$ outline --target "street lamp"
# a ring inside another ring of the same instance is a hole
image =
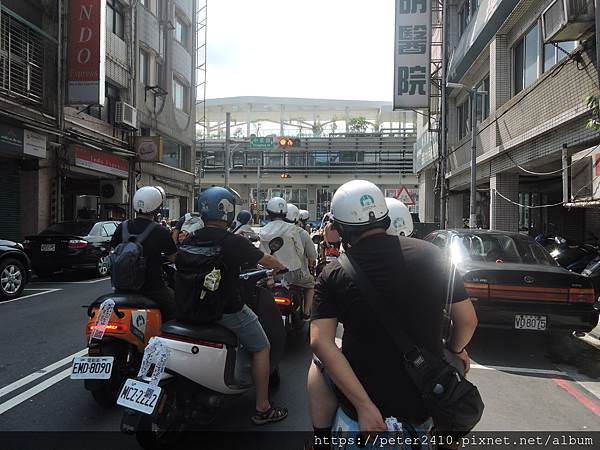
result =
[[[476,182],[477,178],[476,165],[476,128],[477,124],[476,111],[476,104],[477,94],[485,95],[487,92],[470,88],[460,83],[455,83],[447,82],[445,87],[461,89],[468,91],[471,104],[471,155],[471,166],[470,189],[469,227],[470,228],[476,228]]]

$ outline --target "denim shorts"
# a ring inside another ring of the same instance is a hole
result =
[[[256,353],[261,351],[269,345],[269,340],[256,315],[246,304],[240,311],[230,314],[223,314],[221,319],[217,323],[227,328],[235,333],[238,337],[240,342],[246,350],[252,353]]]

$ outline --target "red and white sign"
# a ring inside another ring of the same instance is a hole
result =
[[[123,178],[128,178],[129,162],[122,158],[92,149],[84,147],[74,146],[73,151],[76,166],[114,175]]]
[[[411,194],[408,189],[404,186],[402,186],[399,191],[396,198],[401,201],[407,206],[414,206],[415,202]]]
[[[105,46],[106,32],[105,28],[106,14],[106,0],[69,0],[69,22],[68,87],[70,104],[103,105],[105,96]]]

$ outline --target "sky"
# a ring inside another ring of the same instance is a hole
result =
[[[207,98],[242,96],[270,96],[360,100],[392,101],[393,81],[394,0],[208,0],[208,39]]]

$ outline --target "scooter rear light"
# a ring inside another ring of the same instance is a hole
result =
[[[161,337],[168,339],[185,342],[193,344],[212,348],[223,349],[224,345],[223,343],[204,340],[195,339],[183,337],[181,336],[164,333],[162,332]]]
[[[105,333],[123,334],[129,332],[129,326],[125,323],[121,323],[109,322],[105,328]],[[101,327],[93,324],[89,324],[87,332],[89,334],[96,329]]]
[[[569,294],[568,301],[571,303],[584,303],[595,304],[596,300],[594,289],[590,288],[569,288]]]
[[[274,300],[277,305],[287,306],[291,305],[291,299],[286,297],[281,297],[277,296],[279,297],[274,297]]]

